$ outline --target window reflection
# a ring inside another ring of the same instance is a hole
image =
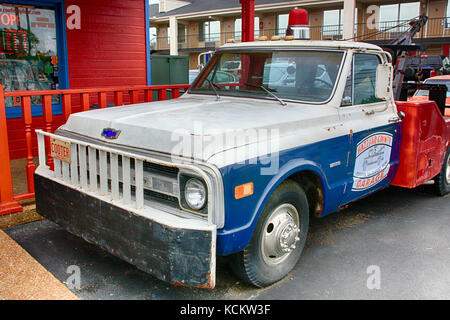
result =
[[[2,3],[0,7],[0,82],[4,87],[4,91],[33,90],[46,90],[57,89],[59,85],[59,75],[55,11],[47,8],[39,8],[32,6],[24,6]],[[20,106],[20,101],[9,98],[5,100],[7,108]],[[41,97],[32,97],[32,105],[41,105]],[[52,102],[55,104],[59,103],[59,96],[53,96]]]

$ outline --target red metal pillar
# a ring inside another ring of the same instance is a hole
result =
[[[22,208],[18,202],[14,200],[12,180],[9,151],[6,117],[5,102],[3,87],[4,86],[0,85],[0,178],[0,215],[8,214],[14,212],[22,211]]]
[[[255,9],[255,0],[240,0],[240,2],[242,6],[242,42],[249,42],[254,41],[254,31]]]
[[[450,45],[446,44],[448,45],[444,45],[443,48],[443,54],[448,57],[449,57],[450,51]]]

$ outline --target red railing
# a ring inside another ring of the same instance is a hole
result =
[[[33,160],[35,155],[33,147],[36,136],[33,130],[33,122],[31,97],[36,96],[41,97],[42,113],[44,124],[43,131],[52,132],[53,119],[52,95],[60,95],[63,119],[65,122],[72,113],[90,110],[92,100],[96,101],[99,108],[105,108],[113,105],[118,106],[153,101],[153,93],[157,92],[158,101],[167,99],[170,92],[172,99],[180,97],[181,91],[186,91],[189,85],[138,86],[132,87],[55,90],[35,91],[24,91],[4,92],[0,84],[0,215],[22,211],[22,207],[18,201],[35,197],[33,175],[36,168]],[[10,158],[10,149],[8,143],[8,132],[5,107],[5,101],[7,97],[20,98],[24,128],[24,138],[26,142],[26,161],[27,192],[14,195]],[[46,150],[48,162],[50,166],[52,161],[50,154],[50,150]]]

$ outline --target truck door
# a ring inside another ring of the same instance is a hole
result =
[[[398,161],[398,127],[396,109],[392,102],[376,98],[375,94],[376,82],[376,73],[377,67],[382,61],[380,55],[369,53],[354,53],[352,63],[352,70],[348,77],[339,113],[342,122],[349,135],[348,156],[346,172],[347,181],[341,205],[345,204],[387,186],[393,178]]]

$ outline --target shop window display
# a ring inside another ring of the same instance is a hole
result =
[[[0,82],[3,86],[5,91],[32,90],[50,90],[59,88],[59,75],[55,10],[51,9],[31,6],[24,6],[0,3]],[[14,100],[9,97],[6,101],[6,107],[20,107],[20,99]],[[32,97],[32,105],[41,105],[41,97]],[[52,98],[52,104],[59,104],[59,96],[55,94]]]

